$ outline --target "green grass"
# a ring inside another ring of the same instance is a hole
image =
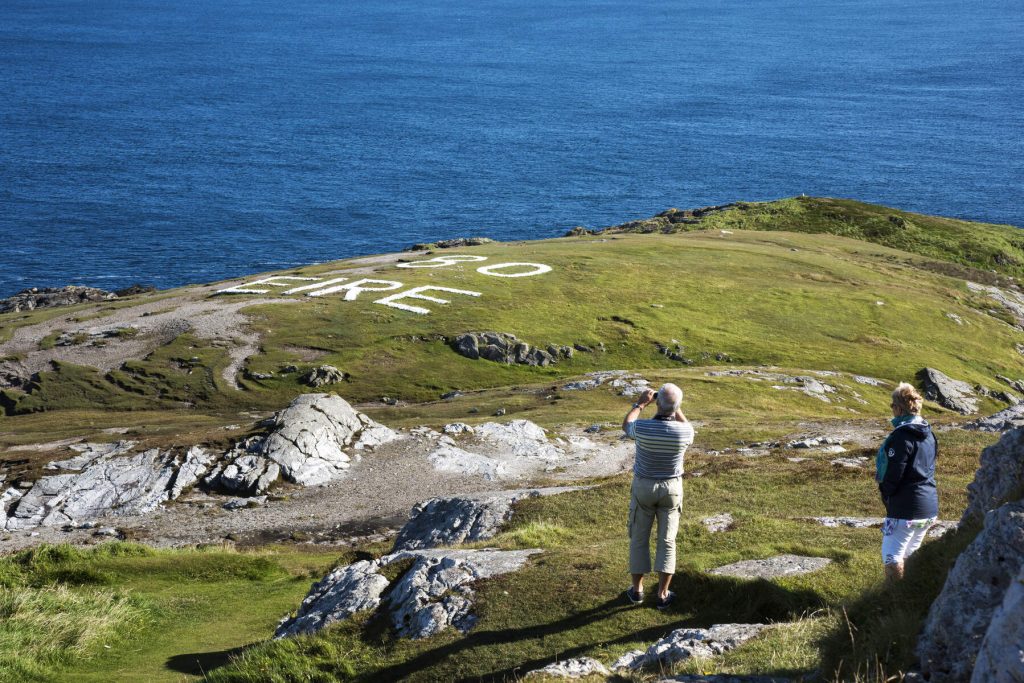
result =
[[[782,231],[837,235],[870,242],[964,266],[967,272],[985,281],[992,280],[991,275],[979,271],[994,271],[1007,275],[1024,275],[1024,240],[1018,228],[1006,225],[995,225],[913,213],[852,200],[801,196],[769,202],[738,202],[725,211],[711,213],[687,223],[671,223],[668,219],[655,217],[607,229],[606,232],[673,232],[716,229]]]

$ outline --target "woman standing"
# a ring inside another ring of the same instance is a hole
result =
[[[894,581],[903,578],[905,560],[919,548],[928,530],[935,523],[938,513],[938,500],[935,476],[937,441],[929,425],[920,415],[923,399],[912,385],[901,382],[892,393],[893,430],[879,450],[876,460],[876,478],[886,510],[886,517],[883,524],[882,556],[887,580]]]

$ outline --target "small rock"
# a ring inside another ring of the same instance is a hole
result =
[[[640,650],[631,651],[617,660],[613,665],[613,670],[639,670],[643,668],[665,667],[690,658],[707,658],[720,655],[737,647],[760,634],[767,626],[763,624],[719,624],[707,629],[693,628],[683,628],[675,630],[649,647],[646,651]]]
[[[348,374],[331,365],[322,365],[311,370],[299,379],[301,381],[311,387],[317,388],[338,383],[348,378]]]
[[[111,537],[118,537],[122,534],[115,528],[113,527],[100,527],[94,531],[93,536]]]
[[[502,408],[499,408],[495,411],[494,416],[503,416],[506,414],[506,410],[504,407],[500,407]]]
[[[474,430],[470,425],[463,423],[450,423],[443,426],[443,433],[451,435],[472,434]]]
[[[827,558],[799,556],[797,555],[786,554],[764,559],[742,561],[709,570],[708,574],[749,579],[770,579],[779,577],[804,574],[819,570],[830,564],[832,560]]]
[[[553,663],[541,669],[529,672],[523,677],[544,676],[576,679],[592,675],[611,676],[611,671],[601,663],[593,658],[584,657],[571,659]]]
[[[730,513],[725,513],[702,519],[702,523],[709,533],[717,533],[727,531],[734,525],[734,519]]]

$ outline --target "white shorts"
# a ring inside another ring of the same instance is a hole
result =
[[[884,564],[888,565],[901,563],[919,548],[931,526],[935,523],[936,517],[926,519],[908,520],[889,518],[885,518],[882,527],[882,542],[881,551]]]

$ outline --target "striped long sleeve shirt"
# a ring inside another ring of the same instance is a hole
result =
[[[651,479],[667,479],[682,476],[684,456],[687,447],[693,442],[695,433],[690,422],[680,422],[670,419],[639,419],[626,425],[625,435],[636,441],[636,452],[634,468],[634,476]]]

